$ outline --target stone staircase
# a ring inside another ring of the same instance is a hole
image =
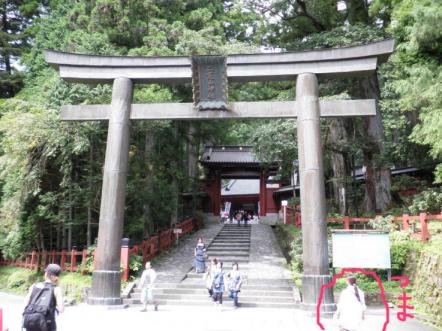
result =
[[[240,307],[284,308],[296,308],[292,281],[284,279],[248,279],[248,274],[251,238],[251,225],[238,227],[236,224],[226,224],[210,244],[207,250],[207,264],[210,259],[215,257],[223,262],[223,268],[226,274],[232,269],[232,263],[237,262],[244,279],[243,285],[239,296]],[[206,306],[211,304],[211,300],[208,295],[202,274],[197,274],[191,269],[180,283],[157,283],[155,293],[156,299],[160,305],[182,305],[189,306],[193,305],[198,306],[202,305]],[[125,299],[125,303],[134,304],[140,303],[140,289],[134,288],[128,299]],[[227,290],[222,298],[226,306],[230,306],[234,303],[228,296]]]

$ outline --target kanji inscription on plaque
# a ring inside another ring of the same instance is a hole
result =
[[[228,110],[227,83],[226,61],[224,56],[192,56],[192,82],[194,106],[197,110]]]

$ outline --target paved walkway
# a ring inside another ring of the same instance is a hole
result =
[[[131,307],[127,309],[111,310],[82,304],[71,307],[67,307],[65,313],[58,316],[58,331],[94,330],[118,331],[123,330],[154,330],[207,331],[268,331],[272,330],[285,331],[299,330],[304,331],[321,331],[314,318],[301,311],[292,309],[281,309],[247,308],[234,310],[230,307],[225,307],[220,311],[211,306],[207,307],[194,307],[160,306],[158,313],[150,310],[146,313],[139,312],[139,307]],[[9,331],[20,331],[21,316],[23,297],[0,293],[0,306],[4,311],[4,329],[9,328]],[[420,324],[413,320],[399,322],[392,313],[392,320],[386,331],[436,331],[436,329]],[[374,314],[369,314],[360,331],[382,331],[382,315]],[[325,331],[338,331],[332,320],[324,320]]]
[[[292,279],[290,272],[286,267],[286,261],[277,242],[276,238],[272,229],[269,225],[259,224],[252,225],[251,242],[248,278],[253,279],[271,280],[272,279]]]
[[[161,306],[158,312],[149,311],[145,313],[139,312],[139,306],[132,306],[127,309],[109,309],[81,304],[66,308],[66,312],[58,317],[58,331],[91,330],[105,330],[109,331],[128,330],[143,330],[147,329],[160,330],[224,331],[246,331],[251,330],[255,331],[284,330],[321,331],[320,327],[316,323],[316,316],[295,309],[253,308],[244,308],[235,310],[227,304],[220,312],[208,303],[208,307],[200,306]],[[290,279],[290,273],[285,267],[285,262],[272,230],[269,226],[254,223],[252,230],[249,271],[249,279]],[[161,258],[155,267],[159,274],[158,282],[180,282],[192,266],[193,258],[193,250],[198,237],[202,236],[208,245],[222,227],[215,222],[211,222],[203,229],[183,240],[178,248]],[[3,326],[11,331],[20,331],[21,315],[23,308],[23,297],[0,292],[0,306],[3,310],[4,321]],[[415,320],[408,320],[404,322],[397,321],[396,314],[393,310],[390,315],[391,321],[385,331],[436,331],[436,329],[419,323]],[[382,331],[384,319],[382,310],[370,308],[364,322],[359,331]],[[322,319],[326,331],[339,331],[332,319]]]
[[[154,267],[158,274],[157,282],[178,283],[183,279],[192,267],[194,256],[194,249],[196,245],[198,237],[202,237],[207,247],[221,229],[221,225],[217,222],[211,221],[207,221],[204,228],[186,237],[180,242],[179,246],[164,254],[154,265]]]

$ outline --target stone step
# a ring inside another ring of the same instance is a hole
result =
[[[241,264],[244,264],[249,262],[249,258],[247,257],[242,257],[220,256],[219,256],[215,254],[208,257],[211,258],[213,257],[216,258],[222,262],[224,266],[225,265],[226,265],[234,263],[234,262],[239,264],[240,269],[241,268]]]
[[[266,302],[253,302],[241,301],[240,297],[239,302],[240,308],[278,308],[293,309],[298,307],[297,303],[292,302],[288,303]],[[203,300],[192,300],[194,301],[186,300],[174,300],[170,299],[166,300],[162,299],[156,301],[159,305],[159,310],[161,310],[161,305],[180,306],[210,306],[214,304],[211,299],[207,297]],[[128,299],[124,299],[123,304],[136,305],[140,304],[140,300]],[[230,300],[224,303],[222,309],[231,309],[233,302],[229,299]]]
[[[250,251],[250,245],[236,246],[232,244],[227,244],[225,245],[218,246],[218,245],[211,246],[206,250],[208,251],[227,250],[231,250],[246,251]]]
[[[218,233],[216,237],[221,236],[245,236],[250,237],[251,235],[251,233],[247,232],[233,232],[227,231],[229,232],[222,232],[222,231]]]
[[[232,238],[218,238],[214,240],[213,243],[234,243],[245,243],[250,244],[250,239]]]
[[[252,233],[249,231],[222,231],[218,232],[217,236],[223,235],[228,236],[251,236]]]
[[[292,286],[287,285],[283,284],[265,285],[250,284],[249,281],[251,280],[246,280],[241,289],[245,291],[247,290],[251,290],[274,291],[292,291]],[[178,283],[180,284],[172,283],[156,283],[155,286],[156,289],[173,289],[177,288],[186,289],[200,289],[205,286],[203,281],[201,284],[194,284]],[[139,287],[134,289],[135,292],[140,291]]]
[[[234,235],[236,236],[226,235],[221,235],[223,236],[219,236],[215,237],[214,242],[217,242],[219,240],[246,240],[250,241],[250,237],[248,236],[242,236]]]
[[[271,291],[265,290],[247,290],[241,289],[240,295],[245,297],[249,296],[272,297],[280,297],[293,298],[293,292],[288,290],[284,291],[280,290],[275,290]],[[170,294],[191,295],[202,295],[207,296],[207,290],[204,286],[206,285],[204,283],[203,286],[199,288],[174,288],[156,289],[154,294]],[[141,291],[137,290],[139,291],[135,291],[131,294],[131,298],[139,298]]]
[[[227,247],[231,246],[236,247],[250,247],[250,243],[232,243],[220,242],[216,242],[214,241],[209,247],[209,249],[213,247]]]
[[[208,296],[207,290],[206,293],[196,294],[185,294],[175,293],[169,294],[159,293],[155,293],[155,299],[158,300],[170,300],[168,299],[177,300],[187,301],[202,300],[207,300]],[[287,303],[294,302],[293,297],[289,297],[267,296],[266,297],[260,296],[255,296],[243,294],[240,291],[239,297],[240,301],[247,302],[272,302]],[[226,291],[223,296],[223,300],[229,301],[233,300],[228,297],[228,292]],[[140,299],[140,294],[133,294],[133,299]]]
[[[222,249],[224,250],[217,250],[211,249],[207,251],[208,256],[209,255],[230,256],[249,256],[249,250],[238,250],[232,249],[233,250],[228,250]]]
[[[251,236],[251,232],[249,231],[221,231],[216,235],[240,235]]]

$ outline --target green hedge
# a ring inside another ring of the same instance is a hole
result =
[[[38,273],[32,270],[10,266],[0,266],[0,291],[11,292],[24,295],[26,294],[29,288],[33,283],[44,280],[43,272]],[[91,286],[92,278],[89,274],[84,276],[77,272],[69,273],[71,272],[62,272],[59,283],[63,291],[65,297],[70,300],[75,299],[78,303],[81,299],[83,288]]]

